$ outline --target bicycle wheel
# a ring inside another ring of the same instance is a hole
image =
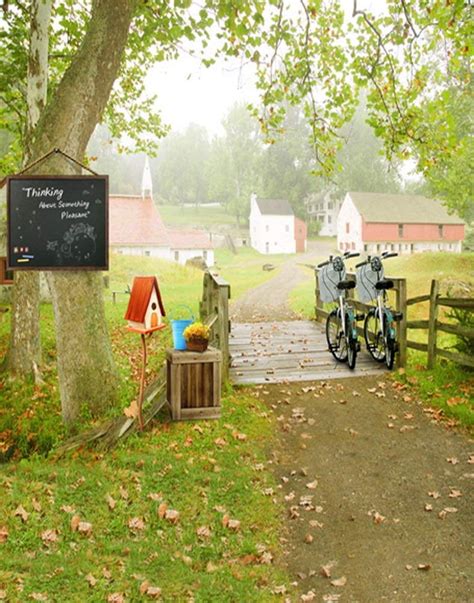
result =
[[[326,337],[329,349],[334,357],[341,362],[345,362],[347,359],[347,347],[344,335],[342,322],[340,318],[338,310],[333,310],[326,319]]]
[[[350,369],[355,369],[358,347],[357,335],[354,338],[353,332],[355,328],[355,320],[354,325],[346,314],[346,330],[347,338],[346,336],[347,355],[348,365]]]
[[[393,370],[396,348],[396,341],[394,335],[393,337],[392,329],[387,323],[386,326],[385,349],[385,363],[388,369]]]
[[[379,318],[379,314],[377,308],[372,308],[367,315],[364,322],[364,338],[366,343],[367,349],[372,357],[379,362],[383,362],[385,359],[385,344],[382,331],[382,327]]]

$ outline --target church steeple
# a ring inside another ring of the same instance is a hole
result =
[[[152,178],[151,173],[148,156],[146,156],[142,179],[142,198],[152,197]]]

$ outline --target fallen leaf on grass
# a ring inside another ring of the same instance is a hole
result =
[[[47,594],[34,592],[29,595],[30,600],[31,599],[37,601],[46,601],[48,600],[48,596],[46,595]]]
[[[88,522],[82,521],[78,523],[77,532],[84,536],[91,536],[92,534],[92,524]]]
[[[42,507],[40,502],[35,498],[33,498],[31,502],[32,506],[35,511],[39,513],[42,511]]]
[[[315,478],[315,480],[306,484],[306,488],[309,489],[316,489],[318,482]]]
[[[108,568],[104,567],[102,570],[102,574],[105,579],[107,580],[111,580],[112,578],[112,574]]]
[[[201,526],[197,528],[196,533],[199,538],[206,539],[210,537],[211,535],[211,531],[209,527],[207,526]]]
[[[0,590],[0,600],[5,600],[7,598],[7,594],[5,590]]]
[[[425,504],[424,509],[425,511],[429,512],[433,510],[433,506],[430,504]]]
[[[209,561],[206,566],[206,571],[207,573],[211,573],[217,570],[219,568],[211,561]]]
[[[227,445],[227,441],[223,438],[216,438],[214,441],[215,444],[220,447],[223,447]]]
[[[180,513],[176,510],[172,509],[167,509],[164,516],[165,520],[169,521],[170,523],[174,524],[178,523],[180,517]]]
[[[377,390],[377,388],[373,387],[374,388],[369,388],[366,390],[370,393],[375,393]]]
[[[438,491],[429,491],[427,495],[433,498],[436,499],[440,497],[440,495]]]
[[[286,594],[287,590],[285,585],[278,585],[280,586],[276,586],[272,591],[272,594]]]
[[[314,542],[314,538],[311,534],[307,534],[304,539],[304,542],[307,544],[312,544],[313,540]]]
[[[26,523],[28,519],[29,515],[29,514],[24,508],[22,505],[19,505],[14,512],[14,516],[16,516],[20,517],[21,521],[24,523]]]
[[[70,505],[64,505],[60,507],[60,510],[68,514],[75,513],[75,508]]]
[[[7,541],[9,533],[7,527],[5,526],[0,526],[0,543],[3,543]]]
[[[86,575],[85,579],[88,583],[91,588],[95,587],[97,583],[97,579],[91,574],[90,573]]]
[[[228,515],[224,515],[223,519],[222,520],[222,525],[230,530],[235,531],[239,531],[241,525],[240,521],[235,519],[231,519]]]
[[[469,459],[467,461],[468,464],[474,464],[474,454],[470,454]]]
[[[300,598],[301,601],[306,602],[313,601],[316,597],[316,593],[315,595],[314,591],[309,591],[305,594],[302,594]]]
[[[347,578],[345,576],[341,576],[343,577],[331,581],[331,585],[333,586],[340,587],[345,586],[347,582]]]
[[[149,597],[149,598],[156,599],[160,597],[161,595],[161,591],[160,587],[152,586],[147,579],[140,585],[140,593]]]
[[[123,412],[124,412],[125,416],[126,416],[133,419],[138,417],[138,405],[136,400],[133,400],[130,405],[130,406],[125,408]]]
[[[247,439],[247,435],[243,433],[235,431],[232,433],[233,438],[239,441],[244,441]]]
[[[459,463],[459,459],[456,457],[450,457],[446,458],[446,460],[447,462],[454,465]]]
[[[48,545],[48,544],[57,542],[58,540],[58,534],[57,530],[53,529],[49,529],[44,531],[41,533],[41,538],[44,544]]]
[[[415,428],[415,426],[411,425],[404,425],[399,429],[400,433],[401,433],[414,430]]]
[[[107,599],[107,603],[125,603],[125,599],[123,594],[121,593],[113,593],[109,595]]]
[[[337,594],[325,594],[327,595],[323,595],[322,600],[326,603],[330,603],[339,601],[341,595]]]
[[[159,505],[157,512],[159,517],[162,519],[164,518],[168,507],[167,503],[163,502]]]
[[[128,526],[131,531],[140,531],[145,529],[145,523],[142,518],[138,517],[132,517],[128,522]]]
[[[451,489],[449,494],[448,495],[449,498],[457,498],[462,496],[462,492],[460,490],[456,489]]]
[[[77,531],[78,527],[79,524],[81,520],[79,515],[75,514],[71,519],[70,524],[72,531]]]
[[[116,501],[111,495],[107,494],[106,498],[107,504],[110,510],[114,510],[115,507],[117,503],[116,502]]]

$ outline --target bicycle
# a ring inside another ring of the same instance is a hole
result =
[[[389,370],[393,369],[395,357],[399,347],[396,334],[395,323],[403,319],[403,314],[392,310],[388,303],[387,291],[393,288],[394,284],[392,280],[384,278],[382,260],[398,256],[397,252],[385,252],[378,256],[368,256],[367,260],[356,265],[358,271],[358,285],[360,298],[368,297],[376,300],[376,306],[368,311],[364,323],[364,337],[367,349],[373,359],[380,363],[384,362]],[[368,266],[366,270],[362,270],[364,266]]]
[[[330,256],[328,260],[318,265],[318,268],[323,268],[319,276],[320,284],[320,295],[322,301],[338,301],[338,307],[332,310],[329,314],[326,321],[326,337],[329,349],[336,360],[340,362],[347,362],[350,369],[355,369],[357,354],[360,349],[357,330],[357,320],[364,320],[364,315],[356,313],[354,307],[347,302],[347,291],[356,287],[355,281],[345,280],[345,269],[344,260],[354,257],[359,257],[359,253],[346,252],[343,256]]]

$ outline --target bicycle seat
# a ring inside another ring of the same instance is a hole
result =
[[[375,288],[378,290],[385,290],[392,289],[394,285],[393,281],[388,279],[382,279],[375,284]]]
[[[341,290],[347,290],[355,288],[356,284],[355,281],[346,280],[342,280],[337,284],[337,288]]]

